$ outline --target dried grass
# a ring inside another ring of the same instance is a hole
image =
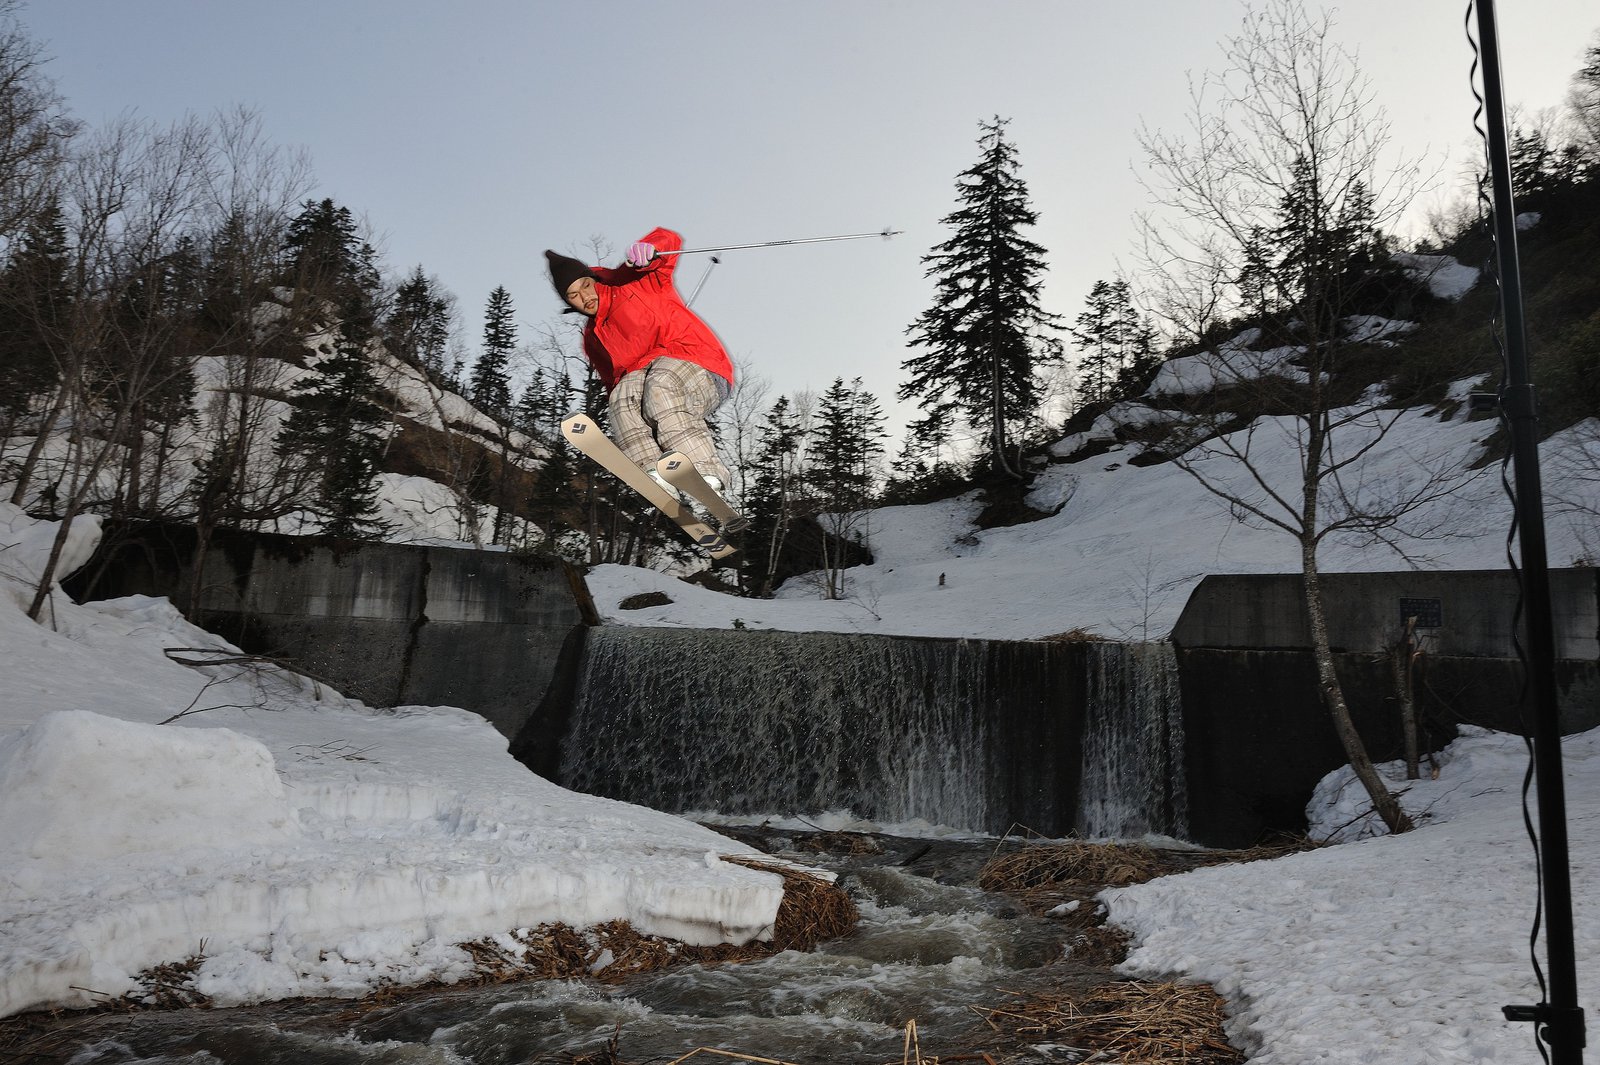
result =
[[[1128,981],[1103,984],[1084,993],[1047,992],[1015,996],[1016,1001],[1000,1008],[973,1008],[993,1029],[1009,1036],[1066,1041],[1097,1060],[1144,1065],[1241,1065],[1247,1057],[1228,1043],[1221,1027],[1226,1016],[1225,1003],[1209,985]]]
[[[883,845],[869,833],[842,831],[820,831],[815,834],[795,839],[793,846],[796,851],[804,852],[852,855],[879,854],[883,852]]]
[[[1063,886],[1089,886],[1099,888],[1140,883],[1172,871],[1172,864],[1152,848],[1140,844],[1063,842],[1033,845],[1016,852],[991,859],[980,872],[979,888],[1016,894],[1039,888],[1059,888]]]
[[[820,942],[843,937],[853,932],[859,920],[859,912],[847,893],[834,882],[792,867],[771,863],[751,855],[724,856],[723,860],[749,868],[776,874],[783,878],[784,894],[776,919],[771,951],[793,950],[810,951]]]
[[[475,959],[475,983],[497,983],[526,979],[563,979],[586,978],[609,984],[621,983],[637,975],[682,963],[712,964],[741,962],[763,958],[785,950],[809,951],[821,942],[851,933],[860,917],[848,895],[834,883],[792,867],[777,865],[744,855],[723,856],[725,861],[781,876],[785,887],[770,941],[696,946],[640,933],[625,921],[611,921],[580,931],[565,925],[550,925],[460,944]]]

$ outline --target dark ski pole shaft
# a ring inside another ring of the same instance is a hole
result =
[[[658,250],[656,255],[684,255],[709,253],[835,241],[859,239],[874,237],[888,239],[900,233],[886,228],[876,232],[781,240],[715,247],[671,250]]]
[[[1585,1038],[1584,1014],[1578,1003],[1567,826],[1555,674],[1555,654],[1538,451],[1537,413],[1528,360],[1516,238],[1514,205],[1493,0],[1476,0],[1492,182],[1496,244],[1507,355],[1506,378],[1499,400],[1511,434],[1518,529],[1521,546],[1525,629],[1534,706],[1533,739],[1538,805],[1539,842],[1549,977],[1548,1001],[1535,1006],[1506,1006],[1507,1019],[1533,1021],[1551,1050],[1553,1065],[1575,1065],[1581,1061]]]

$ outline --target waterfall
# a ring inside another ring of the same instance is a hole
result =
[[[1089,643],[1087,693],[1082,748],[1083,767],[1076,830],[1082,836],[1128,838],[1154,832],[1186,839],[1188,828],[1187,793],[1184,768],[1185,744],[1176,655],[1170,643]]]
[[[1024,829],[1052,836],[1163,833],[1181,835],[1186,821],[1182,780],[1182,729],[1171,646],[922,639],[848,634],[603,627],[590,630],[560,747],[560,784],[672,812],[791,815],[843,809],[886,824],[914,820],[997,833]]]
[[[767,633],[600,628],[591,632],[562,755],[562,784],[675,811],[714,810],[724,813],[804,813],[846,807],[859,815],[889,822],[919,818],[956,826],[982,826],[989,816],[988,759],[982,719],[971,710],[985,701],[986,659],[981,642],[912,640],[824,633]]]

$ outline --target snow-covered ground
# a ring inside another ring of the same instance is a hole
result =
[[[138,597],[79,606],[57,593],[41,625],[25,617],[26,593],[55,529],[0,506],[0,896],[0,1015],[46,1005],[80,1005],[128,991],[138,970],[204,952],[196,986],[225,1004],[307,995],[351,995],[379,986],[464,975],[471,959],[453,944],[551,921],[585,927],[621,918],[643,931],[697,943],[742,942],[769,934],[781,896],[780,878],[719,860],[749,849],[683,819],[562,789],[531,774],[507,754],[505,739],[477,715],[447,707],[368,708],[294,675],[225,665],[180,665],[229,657],[226,642],[188,625],[167,601]],[[96,529],[90,520],[69,544],[69,556],[84,559]]]
[[[619,566],[598,566],[587,579],[604,619],[620,624],[728,628],[736,617],[745,627],[1006,639],[1036,638],[1082,627],[1111,638],[1160,639],[1171,629],[1195,585],[1207,573],[1278,573],[1298,571],[1298,544],[1284,533],[1234,521],[1221,500],[1171,463],[1135,467],[1127,461],[1135,444],[1084,461],[1054,465],[1040,473],[1028,502],[1051,516],[1027,524],[981,531],[974,523],[982,506],[970,496],[931,505],[876,509],[861,523],[876,561],[847,571],[846,598],[826,602],[817,583],[799,577],[784,584],[775,600],[730,599],[658,572]],[[1494,427],[1493,421],[1468,421],[1464,405],[1441,422],[1441,412],[1419,409],[1404,412],[1367,459],[1360,481],[1368,491],[1391,492],[1441,467],[1459,471],[1452,492],[1418,509],[1408,521],[1418,534],[1403,544],[1411,562],[1387,548],[1357,539],[1329,540],[1318,555],[1325,572],[1380,571],[1411,568],[1494,569],[1506,566],[1505,541],[1511,513],[1495,466],[1468,471]],[[1541,450],[1548,499],[1547,542],[1552,566],[1586,564],[1595,557],[1600,481],[1594,463],[1600,424],[1590,420],[1551,438]],[[1255,426],[1256,465],[1273,484],[1288,488],[1298,477],[1296,442],[1286,426],[1266,421]],[[663,591],[673,602],[643,609],[619,609],[621,600],[644,591]]]
[[[777,878],[718,860],[744,848],[678,817],[572,793],[534,777],[508,757],[503,739],[476,715],[444,707],[367,708],[293,675],[204,661],[230,649],[182,620],[166,601],[137,598],[78,606],[58,595],[40,624],[22,613],[53,528],[0,504],[0,1014],[123,993],[138,969],[204,952],[198,987],[221,1003],[356,993],[379,985],[462,974],[469,960],[454,944],[550,920],[582,925],[615,918],[692,941],[746,940],[766,933],[780,900]],[[1210,980],[1229,998],[1232,1036],[1260,1063],[1532,1061],[1531,1029],[1502,1020],[1502,1005],[1536,1001],[1526,941],[1536,896],[1532,853],[1523,835],[1518,793],[1527,758],[1519,738],[1469,732],[1440,758],[1437,778],[1407,785],[1403,801],[1423,823],[1415,833],[1349,842],[1272,862],[1205,870],[1107,894],[1113,918],[1135,933],[1129,972]],[[1085,627],[1113,637],[1158,638],[1169,630],[1191,588],[1204,573],[1293,571],[1296,548],[1284,534],[1240,524],[1190,476],[1170,464],[1134,466],[1132,447],[1042,470],[1030,501],[1049,518],[983,532],[975,498],[875,511],[866,521],[875,563],[850,571],[846,600],[827,601],[803,578],[769,602],[728,597],[649,571],[606,565],[589,576],[600,611],[612,623],[1025,638]],[[1407,552],[1435,567],[1500,568],[1510,512],[1492,468],[1423,508]],[[1406,411],[1365,461],[1359,487],[1389,491],[1441,466],[1465,471],[1494,427],[1447,408]],[[1544,445],[1550,556],[1556,566],[1593,558],[1598,425],[1587,422]],[[1566,743],[1581,989],[1600,982],[1600,924],[1585,886],[1600,868],[1600,735]],[[1356,821],[1355,789],[1338,773],[1311,799],[1310,820],[1330,834]],[[1295,443],[1284,425],[1264,421],[1253,436],[1268,482],[1294,478]],[[1401,568],[1398,556],[1365,543],[1332,541],[1322,555],[1328,571]],[[68,559],[84,559],[96,533],[91,520],[72,536]],[[659,589],[670,604],[624,611],[626,596]],[[398,482],[421,512],[432,508],[428,485]],[[1198,388],[1199,368],[1162,386]],[[1422,263],[1447,284],[1463,284],[1440,263]]]
[[[1408,809],[1425,820],[1415,832],[1335,845],[1266,863],[1213,868],[1106,893],[1111,919],[1136,935],[1125,970],[1138,975],[1185,977],[1212,983],[1230,1003],[1229,1037],[1258,1065],[1401,1063],[1408,1065],[1537,1061],[1532,1025],[1504,1021],[1501,1006],[1535,1004],[1540,998],[1528,949],[1537,898],[1534,859],[1518,800],[1529,757],[1520,738],[1470,730],[1441,754],[1437,779],[1407,782],[1397,766],[1384,767]],[[1593,995],[1600,984],[1600,910],[1588,888],[1600,875],[1600,732],[1589,732],[1564,742],[1580,1000],[1594,1021]],[[1330,835],[1357,818],[1358,784],[1343,770],[1326,780],[1308,808],[1315,829]]]

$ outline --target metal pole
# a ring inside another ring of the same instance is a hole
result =
[[[1538,802],[1539,848],[1544,899],[1549,983],[1548,1001],[1535,1006],[1505,1006],[1507,1019],[1535,1022],[1539,1035],[1551,1048],[1554,1065],[1573,1065],[1581,1061],[1585,1039],[1584,1014],[1578,1004],[1568,843],[1555,668],[1554,640],[1538,452],[1537,414],[1528,361],[1516,237],[1515,216],[1493,0],[1477,0],[1498,265],[1507,355],[1506,380],[1500,393],[1500,407],[1511,433],[1518,532],[1521,546],[1525,629],[1534,715],[1533,740]]]
[[[699,281],[694,290],[686,301],[686,305],[692,305],[709,278],[710,273],[720,262],[720,258],[713,255],[706,270]]]
[[[762,242],[738,245],[691,249],[659,250],[655,253],[659,256],[695,254],[802,244],[878,237],[888,239],[902,232],[886,229],[878,232],[852,234]]]

